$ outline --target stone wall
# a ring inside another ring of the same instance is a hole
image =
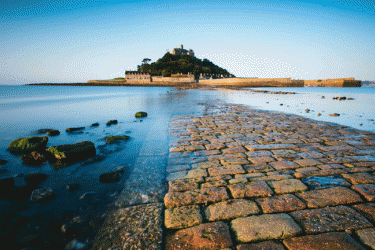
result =
[[[260,87],[303,87],[304,85],[304,80],[293,80],[290,78],[224,78],[220,79],[199,80],[199,83],[214,85],[225,86],[239,86]]]
[[[305,86],[310,86],[329,87],[361,87],[361,81],[359,80],[354,80],[353,76],[349,78],[345,78],[327,79],[309,80],[305,80]]]

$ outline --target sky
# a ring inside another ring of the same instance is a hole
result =
[[[202,59],[206,58],[238,77],[290,77],[294,79],[318,79],[352,77],[361,80],[375,80],[375,0],[328,0],[320,1],[306,0],[302,1],[284,0],[253,1],[225,0],[151,1],[81,0],[0,0],[0,84],[55,83],[85,82],[92,79],[107,79],[124,76],[124,70],[135,70],[144,58],[150,58],[153,62],[162,57],[166,52],[183,45],[185,49],[193,49],[196,57]]]

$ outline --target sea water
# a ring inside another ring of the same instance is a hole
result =
[[[301,88],[257,88],[253,90],[266,90],[275,92],[279,91],[288,92],[295,92],[296,94],[283,95],[279,94],[261,93],[245,90],[227,91],[222,93],[222,98],[231,103],[244,104],[258,109],[278,111],[285,113],[294,114],[313,119],[342,125],[366,131],[375,132],[375,87],[345,88],[321,87],[303,87]],[[333,100],[332,97],[345,97],[350,98],[354,98],[354,100]],[[336,112],[341,115],[337,117],[328,116]],[[310,110],[307,114],[306,109]],[[318,113],[322,114],[319,117]]]

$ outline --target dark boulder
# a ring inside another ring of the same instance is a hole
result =
[[[96,151],[94,143],[93,143],[89,141],[83,141],[78,143],[72,144],[68,144],[64,145],[54,146],[48,148],[48,152],[52,154],[55,160],[63,164],[67,164],[86,159],[96,155]]]
[[[136,119],[137,118],[147,117],[147,113],[145,112],[140,111],[142,112],[137,112],[135,115]]]
[[[308,113],[310,112],[310,109],[306,109],[305,112]]]
[[[44,164],[47,160],[45,156],[35,151],[28,154],[21,156],[21,160],[26,164],[29,165],[33,165],[38,166]]]
[[[33,134],[39,134],[37,135],[44,134],[45,134],[54,129],[40,129],[34,132],[36,133]]]
[[[50,200],[54,198],[55,198],[55,196],[52,189],[50,188],[42,188],[40,189],[34,190],[31,195],[31,196],[30,200],[36,202],[42,202]]]
[[[80,131],[86,128],[84,127],[75,127],[73,128],[68,128],[67,127],[66,132],[70,133]]]
[[[18,186],[14,188],[14,194],[15,198],[14,200],[15,202],[24,201],[28,199],[31,195],[31,194],[36,188],[36,186],[28,184],[24,185]]]
[[[94,123],[90,126],[92,127],[96,127],[99,126],[99,123]]]
[[[128,138],[130,137],[125,135],[123,136],[109,136],[105,137],[105,139],[106,143],[111,144],[111,143],[115,143],[121,141],[130,139]]]
[[[105,173],[100,175],[99,180],[100,182],[105,183],[118,182],[120,179],[120,175],[118,171],[114,171],[114,172]]]
[[[117,120],[110,120],[105,124],[108,126],[115,124],[119,123],[118,122]]]
[[[42,151],[44,150],[46,146],[48,141],[48,137],[46,136],[42,136],[44,137],[36,137],[20,138],[13,141],[9,144],[8,149],[10,151],[13,153],[18,153],[16,154],[23,153],[28,153],[34,151]]]
[[[0,159],[0,166],[3,165],[5,165],[8,161]]]
[[[58,130],[51,130],[47,132],[47,135],[52,136],[56,136],[60,134],[60,131]]]
[[[25,182],[29,183],[27,184],[36,185],[34,186],[38,185],[45,180],[48,176],[47,174],[39,173],[29,173],[31,174],[27,174],[24,178]]]
[[[78,184],[70,184],[66,186],[66,189],[70,191],[73,191],[78,190],[79,186]]]
[[[332,113],[334,114],[329,114],[329,116],[336,117],[340,116],[340,114],[336,113]]]
[[[0,179],[0,197],[5,198],[10,197],[12,195],[13,189],[15,185],[14,184],[14,179],[12,177],[8,178]]]
[[[65,223],[67,224],[63,224],[61,228],[61,231],[65,236],[70,237],[77,235],[79,231],[79,228],[77,224],[73,223]]]

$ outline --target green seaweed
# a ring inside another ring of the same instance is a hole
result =
[[[113,135],[105,137],[105,139],[106,143],[110,144],[111,143],[115,143],[122,140],[128,140],[129,138],[129,136],[111,136]]]

